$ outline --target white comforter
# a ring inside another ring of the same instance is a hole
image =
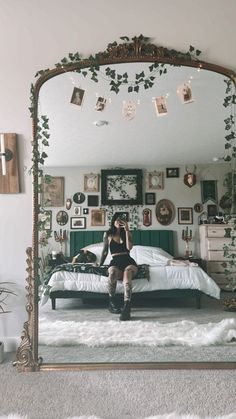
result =
[[[220,297],[220,289],[214,281],[198,266],[170,266],[157,265],[149,267],[150,277],[149,281],[146,279],[133,279],[133,293],[147,292],[157,290],[184,289],[189,289],[198,290],[214,298],[219,299]],[[107,293],[107,284],[108,278],[103,276],[92,274],[87,274],[62,271],[53,273],[49,281],[50,292],[62,290],[95,292],[98,293]],[[118,281],[116,293],[123,293],[123,285],[121,281]],[[46,303],[47,298],[46,296],[41,299],[42,304]]]

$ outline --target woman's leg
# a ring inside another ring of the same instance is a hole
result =
[[[116,290],[117,280],[122,279],[122,271],[118,268],[114,266],[112,266],[108,268],[109,277],[108,278],[108,291],[109,297],[114,297],[115,295]]]
[[[123,274],[124,293],[124,301],[131,301],[132,289],[132,280],[136,274],[138,269],[135,265],[130,265],[126,267]]]
[[[119,314],[121,311],[120,307],[118,307],[115,300],[115,296],[117,281],[118,279],[122,279],[123,272],[118,268],[113,266],[108,269],[109,274],[108,281],[108,286],[109,302],[109,306],[108,308],[110,312],[115,314]]]
[[[132,280],[137,272],[137,267],[134,265],[130,265],[125,268],[123,276],[124,292],[124,306],[121,313],[120,318],[121,321],[131,320],[131,313],[130,315],[131,307],[132,286]]]

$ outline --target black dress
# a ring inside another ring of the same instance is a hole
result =
[[[126,267],[130,265],[137,266],[137,263],[133,260],[135,259],[131,258],[128,250],[126,246],[126,242],[118,243],[115,240],[111,239],[110,244],[110,250],[112,257],[112,259],[109,265],[109,267],[114,266],[118,268],[123,271],[124,271]],[[126,252],[126,254],[119,255],[113,256],[114,253],[124,253],[122,252]]]

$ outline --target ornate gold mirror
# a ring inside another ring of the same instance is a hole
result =
[[[62,264],[70,263],[74,251],[82,248],[81,236],[85,245],[100,244],[103,232],[108,229],[110,217],[114,210],[128,213],[137,246],[147,245],[147,237],[157,235],[160,243],[170,240],[162,250],[175,256],[182,252],[184,228],[191,227],[195,236],[195,250],[199,256],[198,212],[193,213],[194,204],[199,207],[201,181],[218,179],[219,194],[223,194],[223,176],[231,163],[232,148],[225,146],[225,122],[233,110],[228,108],[235,88],[235,74],[228,69],[201,61],[200,52],[191,47],[187,54],[150,44],[148,38],[140,36],[130,39],[124,37],[121,44],[109,44],[107,50],[82,60],[78,53],[70,54],[51,70],[40,71],[31,89],[33,129],[33,246],[27,252],[27,310],[29,318],[24,327],[21,344],[17,353],[16,365],[20,371],[33,371],[50,369],[117,368],[235,368],[236,351],[233,342],[220,348],[217,344],[210,346],[202,344],[185,346],[170,344],[151,345],[149,339],[158,322],[163,329],[178,320],[183,325],[187,320],[201,324],[220,321],[214,311],[214,298],[219,298],[219,290],[205,292],[205,305],[212,304],[209,317],[205,318],[195,305],[168,303],[159,300],[162,285],[151,304],[146,306],[142,297],[137,303],[133,321],[122,326],[120,341],[115,340],[106,345],[104,341],[115,327],[103,303],[87,301],[88,294],[73,294],[74,286],[72,282],[64,301],[59,286],[52,309],[49,301],[42,305],[43,296],[48,301],[52,285],[45,291],[42,285],[47,261],[56,268],[59,256]],[[106,169],[113,169],[125,170],[127,177],[133,169],[142,169],[143,205],[133,206],[126,205],[106,206],[101,200],[101,186],[104,194]],[[180,212],[173,215],[169,224],[156,220],[154,199],[168,203],[172,192],[176,198]],[[182,181],[177,194],[174,182],[184,178],[186,166],[196,171],[197,184],[190,188]],[[107,328],[100,331],[103,341],[93,331],[101,326],[98,321],[100,315]],[[137,332],[137,342],[124,341],[128,329],[128,335]],[[177,199],[183,188],[188,197],[185,202]],[[194,267],[201,270],[203,283],[205,273],[204,269]],[[77,340],[84,333],[87,339]],[[225,356],[228,347],[231,355]],[[213,162],[213,158],[219,159],[217,164]],[[165,272],[172,268],[164,266]],[[166,254],[161,252],[162,261]],[[134,325],[140,328],[134,331]]]

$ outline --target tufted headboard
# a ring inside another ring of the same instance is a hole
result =
[[[174,230],[133,230],[132,233],[133,245],[140,245],[156,247],[160,247],[167,252],[172,255],[174,254]],[[80,249],[91,244],[102,242],[103,240],[104,231],[86,230],[78,231],[70,231],[70,255],[71,257],[78,253]]]

